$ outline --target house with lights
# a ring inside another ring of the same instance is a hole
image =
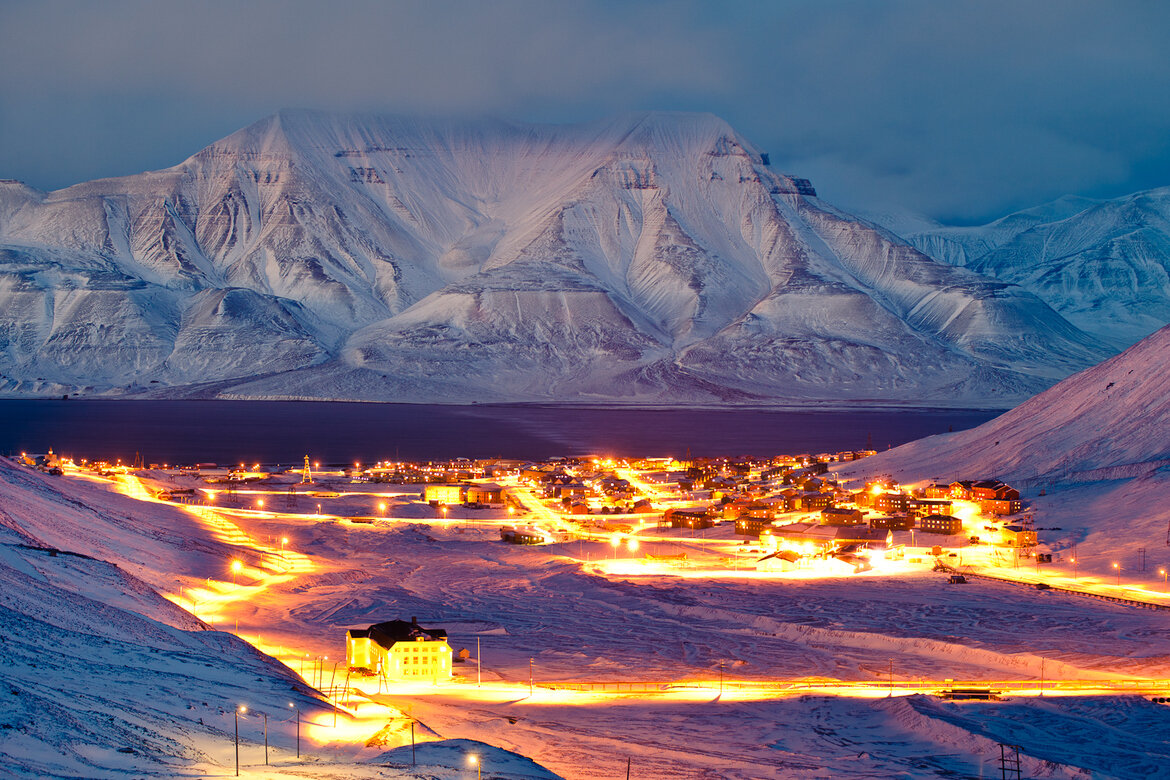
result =
[[[452,675],[452,655],[445,630],[422,628],[415,617],[410,621],[394,620],[372,625],[365,629],[350,629],[346,635],[346,665],[350,671],[378,675],[388,680],[414,682],[449,680]]]

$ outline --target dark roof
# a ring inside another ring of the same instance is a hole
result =
[[[442,629],[426,629],[411,621],[393,620],[372,625],[367,629],[351,629],[348,633],[353,638],[369,638],[383,647],[388,649],[396,643],[404,641],[415,641],[420,637],[425,640],[436,641],[447,639],[447,632]]]

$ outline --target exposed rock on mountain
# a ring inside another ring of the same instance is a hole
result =
[[[820,202],[809,182],[774,172],[745,138],[711,115],[645,114],[573,126],[421,121],[395,117],[282,112],[221,140],[171,169],[40,193],[16,183],[0,183],[0,391],[10,395],[71,392],[429,401],[751,402],[769,399],[872,400],[967,404],[1017,401],[1104,357],[1109,351],[1022,288],[931,260],[898,238]]]
[[[909,234],[907,238],[919,249],[936,259],[1022,286],[1039,297],[1080,328],[1124,347],[1170,322],[1170,188],[1160,188],[1105,202],[1072,197],[1014,214],[984,226],[936,229]]]

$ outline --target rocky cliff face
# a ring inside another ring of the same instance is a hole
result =
[[[746,139],[710,115],[645,114],[574,126],[421,121],[395,117],[281,112],[208,147],[175,168],[43,193],[0,182],[0,393],[23,394],[72,392],[428,401],[740,402],[768,399],[883,400],[937,403],[999,403],[1024,397],[1108,354],[1096,341],[1022,288],[932,260],[896,237],[820,202],[808,182],[772,171]]]

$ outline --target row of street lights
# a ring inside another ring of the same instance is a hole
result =
[[[241,703],[234,711],[235,757],[235,775],[239,776],[240,772],[239,751],[239,716],[246,716],[248,712],[248,707]],[[301,714],[299,709],[291,701],[288,706],[296,712],[296,756],[300,759],[300,734]],[[265,765],[269,766],[268,718],[267,712],[261,712],[264,722]]]

